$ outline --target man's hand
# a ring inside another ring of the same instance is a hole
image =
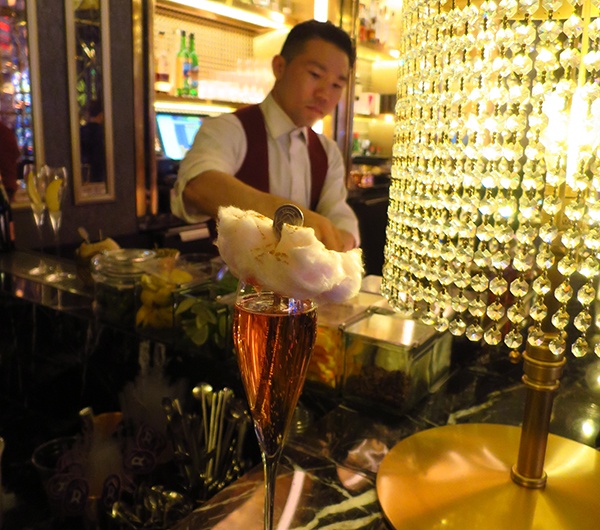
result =
[[[304,226],[310,227],[314,229],[315,235],[328,249],[341,252],[353,249],[356,245],[354,238],[351,234],[343,230],[337,228],[325,217],[312,211],[304,209]]]

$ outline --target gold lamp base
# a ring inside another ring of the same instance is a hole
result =
[[[505,530],[593,530],[600,528],[600,452],[590,447],[556,435],[549,435],[545,464],[545,470],[548,476],[546,486],[541,489],[531,489],[515,484],[509,475],[518,455],[521,428],[490,424],[462,424],[435,428],[418,433],[399,442],[384,458],[378,472],[376,486],[380,503],[389,522],[398,530],[422,530],[445,529],[475,530],[479,528]]]

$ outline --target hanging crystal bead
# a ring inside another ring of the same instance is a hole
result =
[[[600,273],[600,264],[595,256],[588,256],[582,261],[578,267],[578,272],[588,279],[595,277]]]
[[[514,16],[518,8],[518,0],[500,0],[498,7],[498,15],[504,17],[510,18]]]
[[[572,14],[563,25],[563,30],[564,34],[571,38],[578,38],[583,32],[583,21],[580,17],[575,14]]]
[[[554,12],[558,10],[562,6],[563,2],[563,0],[542,0],[541,3],[542,7],[547,11],[552,11]]]
[[[479,248],[474,254],[473,260],[478,267],[482,268],[486,268],[490,266],[491,262],[491,252],[486,248]]]
[[[540,249],[536,257],[536,263],[539,268],[543,270],[547,270],[551,268],[554,264],[555,258],[554,254],[550,251],[549,247],[545,247],[540,244]]]
[[[485,315],[485,311],[487,306],[485,302],[480,298],[475,298],[469,302],[469,313],[473,316],[477,318],[481,317]]]
[[[458,317],[449,323],[449,330],[452,335],[456,336],[460,336],[464,335],[466,328],[466,324],[462,318]]]
[[[562,27],[557,21],[553,20],[545,20],[541,25],[538,31],[538,35],[540,39],[540,41],[544,44],[554,43],[558,39],[562,32]]]
[[[420,318],[421,322],[422,322],[426,325],[431,326],[433,326],[437,319],[437,315],[432,311],[428,309]]]
[[[587,306],[593,302],[596,296],[596,290],[593,285],[592,282],[588,282],[579,289],[577,293],[577,300],[582,304]]]
[[[497,300],[488,306],[486,313],[490,319],[497,322],[505,315],[505,307]]]
[[[517,349],[521,347],[523,343],[523,336],[517,330],[513,329],[504,337],[504,342],[506,346],[512,349]]]
[[[558,263],[557,267],[559,272],[564,276],[571,276],[577,269],[576,263],[574,259],[569,255],[565,255]]]
[[[565,353],[566,347],[565,340],[560,337],[551,339],[548,346],[550,351],[554,356],[559,356]]]
[[[586,208],[585,201],[581,199],[577,201],[573,201],[565,206],[565,214],[568,219],[575,222],[580,221],[583,217],[585,213]]]
[[[543,296],[549,292],[551,288],[551,283],[549,279],[546,275],[542,275],[537,278],[533,281],[532,287],[535,293],[540,296]]]
[[[547,306],[542,302],[544,301],[536,300],[532,305],[530,312],[532,319],[540,323],[547,315]]]
[[[545,335],[542,330],[538,327],[530,327],[528,335],[527,342],[533,346],[542,346],[545,341]]]
[[[574,49],[569,48],[563,51],[559,56],[559,61],[561,66],[566,69],[569,68],[574,69],[578,68],[581,61],[581,56],[579,51]]]
[[[570,227],[570,228],[564,231],[560,240],[567,249],[572,249],[576,248],[580,245],[581,239],[581,234],[580,230],[579,230],[574,227]]]
[[[507,316],[510,322],[517,325],[521,323],[525,318],[522,306],[519,304],[514,304],[508,308],[507,312]]]
[[[496,326],[492,326],[491,328],[487,330],[484,334],[484,341],[489,345],[499,345],[502,340],[502,333]]]
[[[552,216],[556,215],[562,208],[563,203],[561,197],[557,196],[550,196],[545,198],[543,204],[543,211]]]
[[[592,321],[592,317],[589,313],[589,308],[587,307],[576,316],[573,322],[576,329],[581,332],[585,333],[591,325]]]
[[[442,316],[439,316],[434,324],[434,328],[439,332],[442,333],[448,330],[449,324],[449,323],[448,319]]]
[[[551,321],[554,327],[559,330],[564,330],[569,322],[569,316],[565,308],[561,308],[552,316]]]
[[[510,285],[510,291],[515,297],[522,298],[528,293],[529,289],[529,283],[522,277],[517,277]]]
[[[529,249],[523,249],[516,251],[513,260],[513,266],[517,271],[521,272],[525,272],[531,270],[533,266],[535,259],[535,251],[534,247]]]
[[[571,350],[574,356],[580,358],[585,356],[589,350],[589,346],[587,342],[583,337],[578,337],[572,346]]]
[[[515,234],[517,241],[522,244],[529,244],[533,242],[537,234],[536,229],[532,225],[528,224],[522,224],[517,230]]]
[[[466,328],[465,334],[469,340],[473,342],[477,342],[481,340],[483,336],[483,329],[480,325],[476,323],[472,323]]]
[[[469,305],[469,301],[462,292],[457,296],[452,299],[451,306],[453,310],[459,313],[463,312],[467,309]]]
[[[547,48],[541,48],[538,53],[535,64],[538,69],[547,73],[549,72],[552,73],[560,67],[562,63],[559,61],[551,50]]]
[[[510,264],[510,256],[507,251],[503,250],[492,254],[492,263],[493,267],[499,270],[505,270]]]
[[[572,298],[573,290],[570,284],[569,280],[565,280],[554,290],[554,295],[557,300],[563,304],[565,304]]]
[[[492,279],[489,285],[489,289],[494,295],[500,296],[506,292],[508,288],[508,282],[502,277],[496,277]]]
[[[550,223],[546,223],[540,227],[539,232],[540,237],[545,243],[550,244],[555,240],[558,235],[558,228],[554,225]]]

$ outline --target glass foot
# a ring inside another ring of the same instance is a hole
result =
[[[27,271],[28,274],[32,276],[42,276],[47,274],[50,272],[50,268],[42,261],[40,261],[38,265]]]
[[[46,281],[53,283],[58,283],[73,280],[75,279],[75,275],[64,271],[56,270],[58,271],[53,272],[49,274],[45,277]]]

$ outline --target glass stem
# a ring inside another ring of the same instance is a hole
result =
[[[264,513],[264,530],[273,530],[274,518],[275,490],[278,464],[279,460],[279,454],[272,456],[264,456],[263,459],[264,464],[265,486]]]
[[[56,261],[56,273],[57,275],[61,273],[62,269],[60,263],[60,247],[58,234],[56,230],[55,229],[54,234],[55,250],[57,263]],[[58,278],[58,276],[55,277]]]

